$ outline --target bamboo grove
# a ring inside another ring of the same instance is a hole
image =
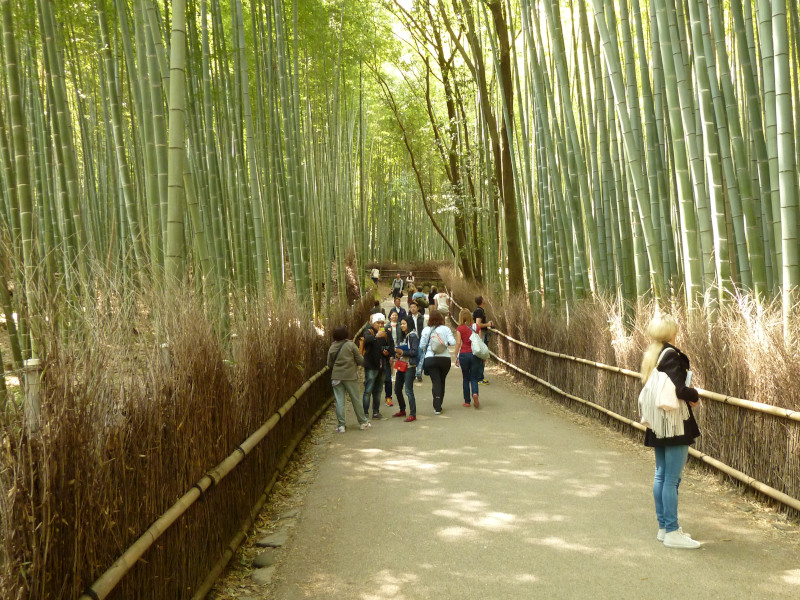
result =
[[[333,293],[343,295],[345,286],[330,285],[333,278],[343,279],[348,252],[361,272],[365,260],[379,252],[394,258],[440,258],[444,245],[425,233],[427,218],[414,187],[403,172],[401,146],[373,124],[381,120],[373,78],[364,75],[364,60],[380,54],[390,36],[382,29],[378,6],[347,0],[174,0],[92,0],[88,2],[2,0],[0,135],[0,297],[15,364],[44,350],[37,348],[54,306],[87,302],[99,277],[113,277],[133,286],[164,289],[181,280],[197,287],[224,332],[231,294],[271,295],[280,301],[287,289],[308,314],[324,313]],[[411,245],[385,233],[393,210],[401,210]]]
[[[532,306],[556,306],[600,292],[628,299],[675,294],[692,306],[714,307],[744,293],[766,299],[781,296],[786,328],[795,304],[800,274],[798,259],[797,140],[800,123],[800,27],[796,0],[727,1],[713,0],[506,0],[414,2],[395,0],[388,7],[405,26],[408,57],[403,76],[394,79],[430,107],[430,87],[438,87],[456,109],[429,113],[444,167],[467,216],[499,232],[500,252],[479,256],[489,279],[504,266],[510,289],[522,290],[514,256],[520,247]],[[487,249],[480,233],[466,244]],[[452,157],[461,162],[462,183]],[[463,256],[478,256],[468,249]]]
[[[310,315],[327,307],[349,251],[360,276],[366,259],[417,260],[453,257],[463,275],[501,291],[527,292],[532,307],[556,307],[599,293],[625,299],[683,297],[689,306],[715,307],[741,294],[781,299],[787,334],[800,278],[797,237],[800,29],[796,0],[624,0],[368,0],[99,0],[76,2],[0,0],[2,19],[0,127],[0,238],[3,248],[1,298],[15,363],[36,352],[37,329],[45,326],[44,307],[77,296],[101,270],[138,286],[166,287],[174,280],[191,281],[224,326],[232,291],[283,296],[286,289]]]

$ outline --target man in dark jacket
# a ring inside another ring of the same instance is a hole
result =
[[[482,296],[477,296],[475,299],[476,307],[473,313],[473,319],[475,322],[477,330],[483,341],[488,347],[489,337],[489,328],[493,327],[493,322],[488,320],[485,311],[485,302]],[[490,383],[485,378],[484,371],[485,365],[485,361],[481,360],[480,363],[478,381],[482,384],[486,384]]]
[[[412,301],[409,305],[409,314],[407,318],[410,322],[414,330],[421,336],[422,331],[425,325],[424,315],[419,311],[419,307],[416,303]]]
[[[425,324],[424,315],[420,312],[417,303],[413,301],[409,305],[409,313],[406,318],[409,322],[411,326],[417,333],[421,337]],[[415,379],[418,383],[422,381],[422,364],[420,363],[418,368],[415,371]]]
[[[384,329],[385,317],[380,313],[376,313],[371,316],[371,327],[364,333],[364,341],[365,353],[364,357],[365,379],[365,387],[363,399],[364,415],[369,414],[370,395],[372,396],[373,414],[372,419],[382,419],[380,412],[380,377],[384,372],[386,364],[394,354],[394,342]]]

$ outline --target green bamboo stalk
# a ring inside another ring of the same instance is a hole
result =
[[[782,0],[772,0],[772,32],[774,43],[774,54],[777,150],[778,155],[782,256],[782,291],[784,336],[787,345],[792,335],[791,325],[793,313],[797,302],[800,283],[800,253],[797,232],[798,219],[797,166],[796,162],[791,90],[791,81],[786,3]]]
[[[27,124],[22,105],[22,97],[12,11],[10,0],[0,0],[0,19],[2,19],[3,44],[7,76],[9,117],[14,148],[14,158],[16,191],[20,214],[20,230],[24,277],[24,287],[31,332],[31,357],[40,357],[42,350],[42,331],[37,298],[37,260],[34,254],[33,209],[28,155]],[[6,288],[4,282],[0,287]]]
[[[168,198],[167,239],[165,259],[165,270],[168,283],[174,284],[182,279],[185,259],[184,226],[185,196],[183,180],[185,152],[185,59],[186,37],[186,0],[174,0],[170,52],[169,130],[168,147]]]
[[[633,137],[625,99],[624,87],[620,71],[619,61],[614,61],[615,54],[611,47],[611,39],[603,14],[603,0],[593,0],[597,27],[602,43],[603,52],[608,68],[608,74],[616,102],[616,109],[628,162],[628,166],[633,182],[633,186],[643,225],[643,231],[647,248],[655,296],[663,299],[665,291],[663,274],[656,266],[661,264],[661,250],[658,244],[653,229],[650,208],[649,190],[646,184],[642,161],[637,151],[637,144]]]

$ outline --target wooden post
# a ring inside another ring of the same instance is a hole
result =
[[[24,361],[24,389],[25,393],[24,402],[24,411],[27,428],[29,434],[35,434],[39,432],[41,420],[40,393],[40,384],[42,369],[40,359],[32,358]]]

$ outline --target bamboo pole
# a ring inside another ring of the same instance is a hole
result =
[[[257,430],[252,434],[226,458],[206,474],[179,499],[142,534],[84,593],[78,600],[101,600],[108,596],[124,575],[128,573],[141,557],[153,544],[199,498],[213,485],[217,484],[235,468],[269,432],[275,427],[313,383],[329,370],[327,365],[308,380]]]

